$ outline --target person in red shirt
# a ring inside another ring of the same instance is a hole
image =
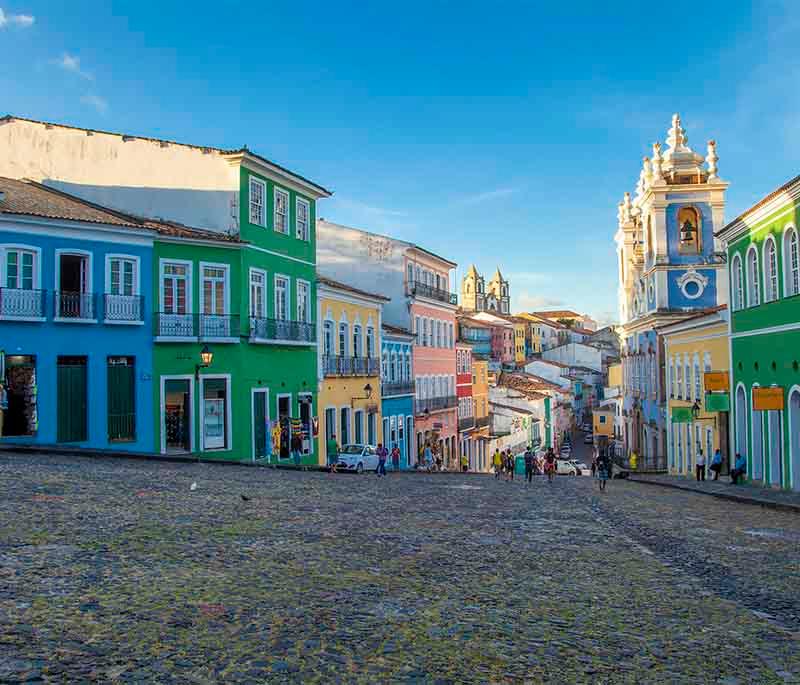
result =
[[[379,442],[376,452],[379,460],[378,465],[376,472],[378,477],[382,476],[386,476],[386,462],[388,455],[388,450]]]

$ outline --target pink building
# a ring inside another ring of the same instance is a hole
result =
[[[458,425],[456,379],[455,316],[458,298],[449,290],[449,272],[456,264],[414,245],[406,251],[406,286],[410,299],[410,311],[416,338],[414,348],[414,369],[416,385],[415,414],[416,441],[418,453],[428,444],[443,458],[443,463],[449,468],[456,468],[458,463],[458,449],[457,445]]]

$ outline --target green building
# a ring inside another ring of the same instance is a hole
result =
[[[721,230],[716,236],[726,243],[730,285],[731,405],[731,434],[736,452],[747,457],[749,479],[773,486],[800,491],[800,255],[798,241],[798,199],[800,195],[800,175],[768,195]]]
[[[154,247],[154,379],[156,418],[156,451],[163,453],[192,453],[204,458],[226,460],[268,459],[273,462],[290,459],[290,436],[300,433],[303,465],[318,462],[314,419],[317,401],[315,200],[330,195],[325,189],[279,168],[246,151],[228,162],[238,165],[240,175],[238,233],[188,230],[177,224],[170,235],[162,231]]]

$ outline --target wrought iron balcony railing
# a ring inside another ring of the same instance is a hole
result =
[[[429,298],[454,305],[458,304],[457,294],[430,285],[419,281],[413,281],[410,285],[411,294]]]
[[[54,294],[54,314],[56,318],[66,319],[93,320],[96,316],[96,297],[95,293],[88,293],[57,291]]]
[[[104,294],[104,315],[105,321],[114,322],[139,322],[143,321],[144,309],[144,300],[143,296],[134,296],[115,294]]]
[[[0,288],[0,316],[10,319],[43,318],[45,314],[47,290],[42,290],[7,288]]]
[[[436,411],[452,408],[457,406],[458,398],[455,396],[443,396],[445,397],[440,397],[421,399],[415,399],[415,414],[419,415]]]
[[[154,336],[162,338],[188,338],[197,337],[197,315],[189,313],[173,313],[159,312],[154,315]]]
[[[415,392],[415,380],[408,380],[410,381],[386,382],[382,381],[381,388],[381,393],[383,397],[399,395],[413,395]]]
[[[375,358],[323,355],[322,361],[323,369],[324,376],[375,376],[379,375],[379,360]]]
[[[250,317],[249,322],[249,336],[252,341],[290,342],[310,344],[316,342],[316,325],[312,323],[284,320],[278,319],[258,318]]]
[[[458,419],[458,430],[461,431],[469,430],[475,427],[476,425],[475,417],[465,417]]]
[[[212,314],[199,314],[198,319],[199,326],[198,331],[199,337],[205,339],[217,339],[238,338],[240,334],[239,318],[239,314],[228,314],[224,315]]]
[[[484,427],[490,425],[491,418],[488,414],[487,416],[479,417],[475,418],[475,425],[479,428]]]

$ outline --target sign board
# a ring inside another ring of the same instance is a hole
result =
[[[753,410],[759,411],[784,410],[784,391],[782,387],[753,387],[752,398]]]
[[[726,393],[706,393],[705,398],[705,412],[725,412],[730,411],[730,404],[729,395]]]
[[[672,407],[671,413],[671,417],[672,423],[688,423],[692,422],[692,411],[690,407]]]
[[[729,372],[705,372],[704,375],[705,390],[708,392],[728,392],[730,387],[729,384]]]

